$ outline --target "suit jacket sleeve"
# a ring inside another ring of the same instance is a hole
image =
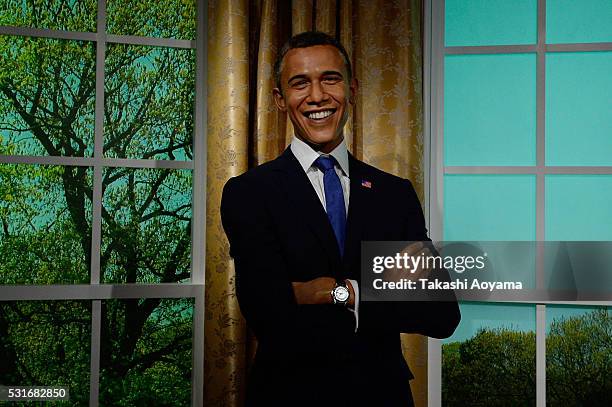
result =
[[[360,310],[360,329],[391,330],[406,333],[417,333],[436,338],[444,338],[452,335],[460,320],[460,314],[456,298],[452,292],[447,292],[443,301],[409,301],[387,302],[361,302]],[[408,241],[431,241],[427,235],[423,213],[418,197],[410,181],[402,180],[398,197],[401,210],[402,234],[401,239]],[[444,269],[435,271],[430,277],[442,280],[449,280],[448,272]]]
[[[241,311],[258,338],[267,332],[276,331],[275,325],[290,323],[297,310],[297,306],[290,281],[287,280],[285,272],[286,265],[264,204],[262,197],[255,194],[255,186],[238,178],[232,178],[225,185],[222,197],[221,208],[222,223],[230,244],[230,255],[234,258],[236,273],[236,289]]]

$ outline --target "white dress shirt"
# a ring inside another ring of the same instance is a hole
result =
[[[345,212],[348,214],[349,201],[350,197],[350,181],[348,153],[344,140],[332,151],[328,154],[326,154],[313,150],[308,144],[294,136],[290,146],[292,152],[299,162],[315,190],[325,211],[326,205],[324,183],[324,173],[320,169],[313,165],[316,159],[321,155],[334,157],[337,163],[335,170],[340,180],[342,187],[345,205]],[[355,316],[356,323],[355,332],[358,327],[359,290],[358,285],[356,280],[348,280],[353,288],[355,295],[355,306],[353,311]]]

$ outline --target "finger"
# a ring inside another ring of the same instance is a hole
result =
[[[422,242],[416,242],[412,243],[402,250],[402,253],[404,253],[410,256],[412,256],[419,252],[424,246]]]

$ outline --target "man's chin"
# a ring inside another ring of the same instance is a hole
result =
[[[343,139],[342,135],[338,136],[340,137],[325,135],[319,135],[315,136],[311,136],[307,138],[301,138],[314,149],[318,151],[322,151],[329,152],[338,145],[340,144]]]

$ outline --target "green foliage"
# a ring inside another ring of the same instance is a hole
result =
[[[103,301],[100,367],[100,406],[185,406],[190,404],[191,394],[192,337],[193,299],[143,299],[139,300],[115,300]],[[0,353],[2,360],[0,367],[0,383],[19,385],[47,385],[68,386],[70,393],[70,401],[52,405],[86,406],[89,399],[89,385],[91,310],[88,301],[33,301],[29,302],[0,302]]]
[[[106,121],[104,129],[105,137],[104,147],[105,155],[118,158],[175,159],[184,160],[192,158],[192,150],[195,56],[192,50],[138,46],[119,44],[110,44],[107,49],[106,59],[105,110],[107,117],[112,119]]]
[[[501,329],[492,331],[481,330],[472,338],[461,343],[457,342],[443,346],[443,401],[445,406],[535,406],[535,334]]]
[[[607,406],[612,395],[612,340],[612,315],[607,309],[598,309],[581,317],[576,317],[558,320],[552,322],[547,340],[547,402],[550,407],[581,406]]]
[[[107,0],[108,32],[113,34],[146,36],[195,40],[196,22],[196,0],[167,0],[162,2],[154,0]]]
[[[96,51],[95,43],[1,35],[0,40],[0,155],[91,157],[94,153],[94,130]],[[87,166],[14,165],[0,164],[0,284],[88,283],[91,259],[93,198],[93,169]],[[189,278],[191,243],[191,199],[192,181],[191,170],[134,169],[106,167],[102,176],[102,243],[100,259],[103,282],[181,282]],[[106,53],[103,151],[106,157],[192,160],[192,147],[195,62],[193,50],[109,44]],[[192,300],[143,299],[138,301],[103,301],[100,404],[112,406],[157,405],[189,405],[191,389]],[[0,303],[0,383],[70,384],[74,401],[69,405],[87,405],[89,387],[90,310],[80,302],[40,302]],[[113,33],[189,38],[195,37],[195,1],[179,0],[172,2],[108,1],[108,26]],[[80,31],[95,31],[97,0],[7,0],[0,2],[0,24]]]
[[[61,402],[53,405],[83,406],[88,404],[89,396],[89,356],[91,323],[89,302],[79,301],[35,301],[31,302],[0,302],[0,353],[2,361],[0,365],[0,383],[7,385],[37,386],[65,386],[69,388],[70,402]]]
[[[93,151],[93,116],[95,97],[95,49],[92,44],[71,41],[0,36],[0,135],[0,154],[35,155],[90,156]],[[104,150],[107,155],[119,158],[188,159],[192,158],[193,104],[195,65],[192,50],[116,45],[110,45],[106,53],[104,128]],[[190,245],[191,177],[189,171],[132,170],[120,168],[110,168],[105,171],[102,188],[104,194],[102,212],[104,230],[101,263],[107,282],[173,282],[188,279]],[[6,256],[20,248],[46,246],[45,252],[55,251],[57,257],[61,254],[81,258],[79,272],[90,263],[92,190],[91,173],[84,167],[65,171],[59,176],[47,167],[40,166],[41,173],[35,176],[20,166],[8,166],[3,171],[4,178],[14,178],[16,182],[9,192],[0,195],[0,218],[7,231],[19,229],[21,233],[5,233],[0,245],[4,245]],[[4,266],[6,281],[33,282],[38,280],[12,276],[31,270],[49,277],[43,282],[64,282],[85,281],[82,274],[77,280],[48,272],[49,260],[43,268],[35,259]],[[7,11],[17,18],[30,3],[15,2]],[[21,225],[34,219],[45,220],[27,230]],[[53,2],[43,2],[35,6],[57,11]],[[150,9],[169,11],[156,2]],[[24,251],[23,257],[30,257],[36,249]],[[177,24],[184,18],[178,14],[173,21]],[[82,247],[77,249],[74,245],[75,239]],[[41,184],[33,179],[46,179]]]
[[[0,134],[4,148],[9,154],[34,155],[92,156],[93,148],[94,111],[95,97],[95,48],[93,44],[74,41],[6,36],[0,36]]]
[[[91,203],[89,199],[78,201],[79,195],[73,189],[77,188],[85,189],[91,194],[91,171],[87,167],[33,166],[0,164],[0,220],[2,227],[0,234],[0,284],[14,284],[87,283],[89,279],[89,264],[91,233]],[[63,179],[74,180],[66,186],[62,183]],[[78,223],[73,222],[73,216],[77,219]]]
[[[96,24],[96,16],[97,0],[2,0],[0,3],[0,25],[5,25],[29,27],[54,29],[70,31],[84,31],[95,32]]]
[[[473,337],[463,342],[454,342],[443,346],[442,394],[444,406],[535,406],[535,332],[516,332],[506,329],[493,330],[481,330]],[[612,391],[612,381],[609,374],[612,369],[612,318],[608,310],[601,309],[582,316],[552,322],[550,332],[547,337],[547,406],[607,406]]]
[[[180,281],[189,278],[190,255],[191,207],[191,170],[130,169],[114,168],[107,169],[104,175],[105,184],[109,185],[104,192],[103,206],[108,215],[103,217],[103,228],[101,265],[105,282],[149,282],[147,283]],[[111,184],[109,179],[115,179]]]
[[[104,302],[101,361],[100,406],[123,406],[128,407],[138,405],[171,406],[182,406],[189,405],[191,397],[191,355],[193,299],[148,299],[144,300],[112,300]],[[141,311],[146,308],[154,309],[147,318]]]

